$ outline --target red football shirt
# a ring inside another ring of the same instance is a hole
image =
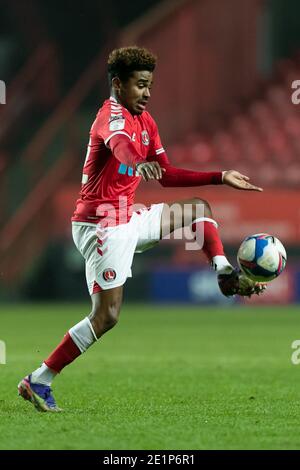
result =
[[[115,219],[115,223],[127,223],[130,218],[130,209],[133,205],[135,192],[141,180],[141,176],[136,176],[133,169],[122,163],[112,154],[109,145],[110,139],[117,134],[122,134],[128,137],[141,157],[141,161],[150,157],[154,157],[164,152],[159,135],[156,123],[148,112],[144,111],[141,115],[133,115],[112,97],[105,101],[100,109],[90,131],[90,138],[83,170],[81,192],[71,221],[97,223],[104,217]]]

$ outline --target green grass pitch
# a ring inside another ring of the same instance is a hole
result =
[[[28,403],[17,396],[17,383],[25,374],[36,368],[61,339],[65,331],[89,312],[89,304],[0,306],[0,339],[7,343],[7,365],[0,365],[0,409],[1,449],[164,449],[300,449],[300,367],[291,363],[292,342],[300,337],[300,312],[298,307],[256,308],[247,307],[221,308],[124,305],[119,324],[61,374],[54,382],[55,397],[65,412],[60,414],[39,413]]]

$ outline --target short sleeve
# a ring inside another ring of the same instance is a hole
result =
[[[130,140],[132,133],[132,125],[130,116],[128,112],[118,103],[113,101],[109,101],[100,111],[93,126],[92,131],[97,133],[98,137],[102,138],[107,147],[110,140],[113,136],[119,134],[126,135]]]

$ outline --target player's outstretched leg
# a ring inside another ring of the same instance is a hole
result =
[[[89,316],[85,318],[70,329],[66,334],[61,342],[40,367],[29,375],[22,379],[18,386],[18,392],[21,397],[33,404],[38,411],[48,412],[46,411],[55,412],[62,411],[57,405],[53,396],[51,386],[52,382],[57,374],[65,367],[82,354],[105,333],[116,325],[121,307],[123,287],[121,286],[113,289],[106,290],[92,295],[92,310]]]
[[[178,201],[174,202],[170,205],[165,204],[162,214],[161,231],[162,237],[170,233],[179,228],[190,226],[194,234],[195,239],[199,245],[199,249],[202,249],[212,267],[216,272],[218,276],[218,282],[221,292],[226,296],[238,295],[245,296],[250,296],[255,293],[259,294],[265,287],[248,279],[240,270],[234,268],[225,256],[223,245],[218,230],[218,224],[213,218],[212,211],[208,202],[202,199],[196,197],[191,199]],[[180,209],[176,211],[176,207]]]

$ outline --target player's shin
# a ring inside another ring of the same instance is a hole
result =
[[[48,373],[48,385],[51,385],[50,379],[55,377],[56,373],[58,373],[66,366],[75,360],[80,355],[86,351],[97,339],[94,331],[89,319],[87,317],[71,328],[66,334],[61,342],[44,362],[42,367],[33,372],[32,376],[35,382],[38,382],[45,379]],[[46,366],[46,370],[43,366]],[[44,381],[39,383],[45,383]],[[51,370],[52,372],[52,378],[51,375]]]
[[[192,224],[192,230],[195,234],[195,239],[203,239],[203,244],[202,249],[214,270],[220,274],[227,274],[232,272],[233,268],[224,254],[224,250],[222,242],[219,235],[217,222],[212,219],[205,217],[200,217],[202,218],[195,219]]]

